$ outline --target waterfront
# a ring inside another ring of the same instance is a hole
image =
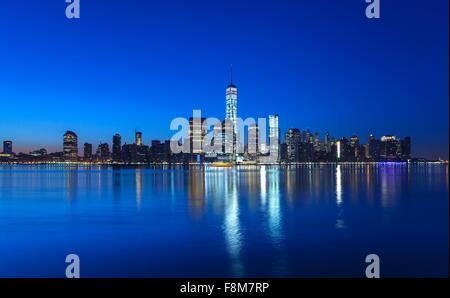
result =
[[[79,254],[81,261],[81,274],[85,277],[246,277],[303,277],[364,276],[366,255],[374,252],[381,257],[381,276],[448,276],[448,165],[392,163],[388,164],[305,165],[291,166],[241,166],[233,168],[178,167],[126,167],[66,165],[0,165],[0,277],[64,277],[65,256],[70,253]]]

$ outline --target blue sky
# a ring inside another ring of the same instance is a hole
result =
[[[64,13],[66,3],[62,0],[18,1],[0,0],[0,140],[13,139],[16,152],[45,147],[51,150],[61,150],[63,133],[69,129],[78,133],[80,143],[111,142],[113,133],[120,133],[125,141],[132,142],[135,128],[141,130],[147,144],[153,139],[169,138],[173,134],[168,127],[173,118],[191,116],[193,109],[202,109],[204,116],[223,117],[225,112],[225,89],[229,81],[229,68],[233,63],[235,83],[239,89],[239,117],[261,117],[278,112],[282,131],[290,127],[318,131],[322,136],[327,130],[335,137],[358,135],[366,142],[368,133],[412,136],[413,156],[448,157],[449,98],[448,89],[448,0],[419,1],[381,0],[381,19],[366,19],[364,12],[366,4],[364,0],[265,0],[227,1],[183,0],[148,1],[81,0],[81,19],[68,20]]]

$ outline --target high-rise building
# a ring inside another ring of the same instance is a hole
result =
[[[399,143],[396,137],[392,135],[381,136],[380,157],[381,157],[386,160],[392,160],[397,158],[399,154]]]
[[[110,152],[108,143],[100,143],[97,150],[97,157],[103,161],[109,160],[111,156],[110,157]]]
[[[289,128],[285,135],[286,151],[286,157],[287,161],[292,162],[298,162],[300,157],[301,156],[299,156],[302,137],[300,130],[296,128]]]
[[[279,156],[279,146],[280,142],[279,135],[280,131],[279,126],[279,121],[278,114],[273,114],[275,115],[269,115],[269,130],[270,148],[270,152],[271,156],[276,156],[278,162]]]
[[[130,163],[137,162],[138,160],[138,146],[135,144],[127,144],[125,143],[122,147],[122,160],[125,162]]]
[[[327,132],[325,136],[324,143],[326,153],[330,153],[331,151],[331,140],[329,132]]]
[[[321,151],[320,150],[321,148],[320,143],[319,136],[318,132],[315,132],[314,134],[313,147],[315,152]]]
[[[232,69],[231,72],[231,78],[230,83],[227,88],[226,91],[226,119],[228,119],[232,121],[234,127],[234,131],[237,135],[238,131],[237,123],[238,113],[238,93],[237,88],[234,84],[233,82]]]
[[[78,138],[76,134],[74,132],[70,131],[66,131],[66,132],[63,137],[63,157],[65,161],[77,161],[78,157]]]
[[[401,157],[406,160],[411,158],[411,138],[408,136],[401,140]]]
[[[141,146],[143,144],[142,137],[142,132],[136,131],[135,134],[135,141],[136,145]]]
[[[9,154],[9,155],[13,154],[13,152],[12,141],[4,141],[3,144],[3,153],[5,154]]]
[[[375,161],[376,161],[379,159],[380,153],[380,144],[379,140],[377,140],[373,134],[370,134],[369,137],[368,147],[369,155],[370,160]]]
[[[353,135],[350,140],[350,144],[352,152],[353,153],[351,157],[350,158],[351,161],[356,161],[360,159],[361,155],[361,151],[359,138],[357,135]]]
[[[248,155],[252,157],[256,157],[259,153],[259,128],[257,124],[253,123],[249,125],[248,130],[248,144],[247,151]]]
[[[121,148],[122,148],[121,142],[121,138],[120,134],[115,134],[113,137],[112,156],[113,160],[116,161],[120,161],[122,156]]]
[[[190,130],[189,128],[190,150],[191,154],[203,154],[204,152],[202,143],[207,134],[207,127],[206,118],[196,118],[190,117],[189,120]]]
[[[84,159],[88,161],[92,159],[92,144],[88,143],[84,143]]]
[[[233,82],[233,73],[231,68],[231,76],[230,83],[227,87],[226,92],[226,111],[225,122],[227,126],[232,126],[232,133],[225,129],[225,147],[226,151],[232,151],[227,153],[231,153],[233,161],[236,157],[236,155],[239,150],[238,146],[240,145],[236,142],[239,131],[237,120],[238,116],[238,91],[236,87]]]

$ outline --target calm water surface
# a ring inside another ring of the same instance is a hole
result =
[[[448,165],[418,165],[387,164],[383,165],[305,165],[294,167],[243,167],[230,169],[192,168],[128,168],[57,166],[0,166],[0,277],[65,277],[65,256],[70,253],[79,254],[81,261],[81,275],[85,277],[219,277],[240,276],[263,277],[297,277],[364,276],[366,255],[372,253],[380,255],[382,276],[448,276],[448,218]]]

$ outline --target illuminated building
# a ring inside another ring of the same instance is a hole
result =
[[[12,141],[4,141],[3,144],[3,154],[5,154],[12,155],[13,153]]]
[[[399,145],[399,143],[396,137],[392,135],[381,136],[380,157],[385,160],[393,160],[397,159],[399,150],[400,150]]]
[[[65,161],[77,161],[78,157],[78,138],[76,134],[74,132],[70,131],[66,131],[63,138],[63,157]]]
[[[296,128],[289,128],[285,135],[286,151],[286,157],[287,161],[292,162],[297,162],[300,160],[300,156],[299,156],[302,137],[300,130]]]
[[[276,157],[278,161],[279,157],[279,146],[280,142],[279,135],[279,121],[278,114],[273,114],[275,115],[269,115],[269,131],[270,147],[270,151],[271,155]]]
[[[248,133],[248,139],[247,154],[250,160],[251,159],[256,159],[259,153],[259,127],[254,123],[250,125],[249,124]]]
[[[379,140],[376,139],[373,134],[370,134],[369,137],[368,147],[369,155],[370,160],[375,161],[376,161],[379,159],[380,153],[380,144]]]
[[[142,132],[136,131],[135,134],[135,141],[136,145],[141,146],[143,144],[142,137]]]
[[[231,71],[231,80],[226,90],[226,119],[230,119],[233,124],[234,128],[234,131],[237,135],[238,131],[237,124],[238,110],[237,112],[238,106],[237,87],[233,84],[233,80],[232,73]]]
[[[193,154],[204,154],[203,145],[202,143],[207,134],[207,127],[206,118],[196,118],[190,117],[189,120],[189,131],[190,149],[190,153]]]
[[[31,151],[30,154],[31,156],[36,157],[42,157],[47,155],[47,150],[43,148],[40,148],[42,149]]]
[[[341,158],[341,142],[339,139],[336,143],[336,149],[337,155],[336,155],[338,162]]]

